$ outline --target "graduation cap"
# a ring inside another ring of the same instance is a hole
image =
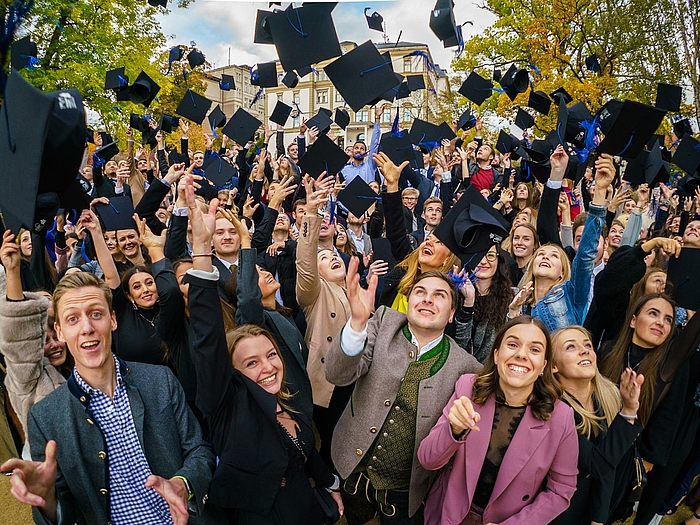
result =
[[[288,88],[293,89],[299,83],[299,78],[297,74],[293,71],[288,71],[282,79],[282,83]]]
[[[205,57],[200,51],[195,48],[190,51],[187,56],[187,59],[191,69],[193,69],[196,67],[205,63]]]
[[[210,109],[212,102],[206,98],[188,89],[177,108],[176,113],[181,116],[201,125]]]
[[[268,62],[266,63],[262,63],[256,64],[256,68],[253,73],[253,77],[251,80],[252,85],[263,87],[278,87],[278,79],[276,66],[276,62]]]
[[[345,130],[347,126],[348,126],[350,122],[350,118],[349,113],[345,110],[341,108],[336,108],[335,114],[334,121],[341,129]]]
[[[518,108],[518,110],[515,121],[515,125],[523,130],[533,127],[535,122],[533,117],[528,113],[521,108]]]
[[[21,226],[38,233],[51,225],[60,203],[58,197],[75,179],[81,165],[85,146],[86,128],[83,102],[77,90],[64,90],[45,93],[28,84],[16,70],[12,70],[7,80],[0,120],[0,158],[2,162],[0,173],[0,206],[6,227],[17,233]]]
[[[536,140],[528,147],[522,147],[523,157],[523,161],[521,164],[521,169],[526,175],[525,180],[529,180],[531,174],[538,182],[545,183],[549,178],[551,170],[550,158],[555,148],[553,143],[548,140]]]
[[[169,63],[175,62],[179,62],[184,58],[185,50],[179,46],[173,46],[169,52]]]
[[[204,198],[207,203],[218,196],[218,189],[210,180],[206,178],[206,175],[204,171],[200,169],[193,170],[193,174],[199,175],[205,177],[204,180],[200,180],[200,188],[195,189],[195,194]]]
[[[223,74],[221,76],[221,80],[219,81],[219,85],[220,89],[224,91],[228,91],[232,89],[236,89],[233,75]]]
[[[308,128],[316,127],[323,135],[329,129],[332,123],[331,117],[332,113],[325,108],[320,108],[318,113],[309,119],[308,119],[306,123]]]
[[[87,129],[86,127],[86,142],[94,144],[94,137],[95,131],[92,129],[88,127]]]
[[[126,87],[117,91],[115,91],[116,97],[117,102],[125,102],[130,101],[130,87]]]
[[[135,129],[138,131],[142,132],[150,127],[149,122],[146,118],[133,113],[131,113],[129,123],[130,128]],[[104,140],[102,144],[105,144]]]
[[[460,117],[457,124],[458,129],[467,130],[473,128],[476,124],[476,116],[474,116],[471,110],[467,109]]]
[[[106,162],[110,160],[120,152],[119,148],[113,141],[104,145],[100,148],[95,151],[95,155],[102,159]]]
[[[438,126],[429,122],[418,119],[414,119],[409,135],[411,143],[417,146],[423,146],[430,150],[440,146],[440,142],[444,131]]]
[[[550,94],[551,99],[555,101],[558,104],[560,100],[564,100],[564,104],[568,104],[574,100],[569,93],[562,87],[561,87],[556,90]]]
[[[671,257],[668,264],[668,281],[673,284],[675,300],[678,306],[693,310],[700,308],[700,272],[697,271],[700,266],[700,249],[694,248],[684,247],[681,251],[679,258]]]
[[[460,88],[458,92],[474,103],[478,106],[491,96],[493,87],[492,81],[483,78],[476,72],[472,71]]]
[[[286,72],[336,57],[341,56],[342,53],[331,14],[331,9],[326,5],[315,3],[307,3],[298,8],[292,8],[267,15],[265,19],[277,51],[282,67]]]
[[[227,120],[226,116],[223,112],[218,104],[212,111],[211,111],[207,117],[211,130],[213,131],[217,128],[224,126]]]
[[[555,130],[551,133],[556,137],[557,142],[563,146],[568,152],[568,145],[565,138],[568,121],[568,112],[564,98],[558,98],[558,107],[557,122]]]
[[[173,128],[178,126],[179,122],[179,118],[171,116],[166,114],[162,114],[161,117],[160,124],[159,128],[165,133],[171,133]]]
[[[324,134],[320,134],[314,143],[309,147],[304,155],[298,160],[297,164],[302,173],[307,173],[314,178],[318,177],[322,172],[327,171],[329,176],[333,176],[339,172],[345,165],[349,159],[348,155],[334,142]]]
[[[273,13],[271,11],[257,10],[254,37],[254,43],[263,44],[274,44],[266,18]]]
[[[223,133],[238,144],[243,146],[252,139],[258,128],[262,125],[261,121],[251,115],[240,107],[230,119],[222,131]]]
[[[373,12],[371,16],[366,13],[371,9],[368,6],[364,11],[367,22],[369,29],[376,30],[374,31],[384,32],[383,27],[383,18],[377,11]]]
[[[700,166],[700,143],[690,135],[684,135],[673,156],[671,162],[677,166],[689,175],[694,175]]]
[[[673,131],[676,137],[682,137],[686,134],[691,135],[693,134],[693,130],[690,122],[687,118],[683,118],[678,120],[673,123]]]
[[[396,100],[399,100],[407,98],[410,96],[410,90],[409,85],[407,81],[403,81],[398,87],[398,89],[396,93]]]
[[[148,0],[148,4],[152,6],[152,7],[156,7],[160,6],[165,8],[166,6],[167,8],[167,0]]]
[[[458,27],[455,21],[453,8],[454,4],[452,0],[438,0],[434,8],[431,13],[429,24],[431,29],[438,39],[442,41],[445,48],[457,45],[459,41]]]
[[[64,210],[75,210],[76,214],[80,214],[82,210],[89,209],[89,205],[93,198],[88,195],[91,188],[89,182],[80,176],[76,176],[70,183],[65,190],[59,193],[59,199],[60,207]]]
[[[147,108],[157,95],[160,90],[160,86],[154,81],[143,71],[141,72],[133,83],[129,88],[128,93],[129,100],[134,103],[138,104],[142,104]]]
[[[600,73],[602,69],[598,58],[596,54],[587,57],[585,60],[586,69],[595,73]]]
[[[408,84],[408,88],[410,92],[419,90],[426,89],[425,83],[423,75],[410,75],[405,78]]]
[[[217,154],[212,154],[205,162],[202,167],[206,178],[216,186],[221,187],[227,184],[232,178],[237,176],[237,171],[230,163]]]
[[[296,68],[296,72],[300,79],[304,77],[313,71],[313,68],[310,66],[301,66],[303,67]]]
[[[621,156],[627,158],[634,158],[641,152],[649,139],[655,132],[663,120],[667,110],[664,110],[633,101],[625,100],[617,117],[603,140],[597,147],[598,153],[608,153],[614,156]]]
[[[344,55],[325,67],[325,72],[347,103],[354,111],[358,111],[371,101],[396,86],[396,77],[389,63],[385,61],[371,41],[367,41]]]
[[[568,115],[565,136],[566,141],[580,148],[584,147],[586,139],[586,131],[581,124],[585,121],[592,121],[593,117],[584,102],[579,102],[567,108]]]
[[[628,161],[624,175],[624,179],[633,185],[640,185],[646,182],[652,189],[659,184],[665,182],[668,178],[668,173],[667,164],[663,161],[660,146],[656,143],[655,147],[650,150],[644,150],[636,157]]]
[[[11,65],[14,69],[19,70],[30,65],[35,65],[37,60],[37,45],[33,42],[31,40],[29,36],[25,36],[25,37],[12,43],[11,50]]]
[[[680,111],[680,107],[682,100],[682,96],[683,92],[682,87],[665,83],[657,83],[657,92],[656,96],[655,107],[672,112],[676,112]]]
[[[499,82],[507,95],[513,102],[519,93],[524,93],[529,88],[529,75],[526,69],[520,69],[519,71],[515,65],[511,65],[509,69]]]
[[[278,100],[274,109],[272,113],[269,118],[270,121],[280,125],[285,126],[288,119],[292,111],[292,107],[287,105],[280,100]]]
[[[608,133],[612,125],[615,121],[621,110],[623,105],[623,101],[616,99],[611,99],[602,106],[596,114],[596,118],[600,126],[601,131],[605,134]]]
[[[450,126],[447,122],[442,122],[438,127],[441,133],[441,141],[446,139],[451,141],[455,139],[456,135]]]
[[[505,132],[504,130],[500,130],[498,138],[495,146],[497,151],[499,151],[501,154],[512,153],[516,152],[521,147],[520,140],[515,136]]]
[[[362,217],[367,210],[380,198],[378,194],[360,177],[355,177],[344,189],[340,191],[337,198],[339,202],[343,204],[351,213],[357,217]]]
[[[509,226],[505,218],[497,211],[491,205],[479,192],[475,187],[470,185],[466,189],[463,195],[456,203],[433,232],[454,254],[460,258],[463,264],[472,269],[477,266],[483,257],[491,247],[500,243],[508,236]]]
[[[548,115],[550,110],[552,101],[547,94],[542,91],[531,91],[529,96],[528,103],[528,107],[532,108],[544,115]]]
[[[405,161],[409,161],[414,169],[419,169],[416,162],[415,150],[408,133],[403,133],[399,135],[395,135],[389,132],[385,132],[381,137],[379,146],[379,150],[385,153],[394,164],[398,166]]]
[[[175,148],[169,152],[168,157],[168,161],[170,165],[181,163],[189,164],[189,157],[187,153],[179,153]]]
[[[95,207],[104,231],[111,231],[131,229],[137,230],[137,225],[133,218],[135,211],[131,198],[126,195],[121,197],[114,197],[109,199],[109,204],[97,203]]]
[[[105,89],[108,90],[120,91],[124,89],[128,88],[129,80],[128,76],[125,74],[125,70],[124,66],[119,68],[113,69],[106,72]]]

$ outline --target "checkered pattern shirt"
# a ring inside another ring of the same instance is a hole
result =
[[[80,376],[75,368],[73,373],[78,385],[90,395],[89,407],[106,440],[109,463],[110,521],[116,525],[129,524],[152,525],[173,524],[168,505],[165,500],[152,489],[145,489],[145,482],[151,471],[140,443],[133,419],[127,392],[116,357],[113,356],[115,361],[117,384],[113,399],[98,389],[91,388]]]

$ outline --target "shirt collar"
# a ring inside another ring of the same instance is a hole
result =
[[[102,393],[99,389],[96,389],[90,386],[80,375],[77,370],[77,367],[74,366],[73,372],[76,382],[80,388],[92,396]],[[123,379],[121,373],[119,364],[115,355],[111,353],[113,359],[116,372],[116,382],[117,388],[123,384]]]
[[[442,334],[435,339],[427,343],[424,347],[420,348],[417,340],[414,335],[408,327],[408,330],[411,336],[411,343],[418,348],[418,352],[416,358],[419,359],[423,355],[434,348],[440,343],[444,336],[444,334]]]

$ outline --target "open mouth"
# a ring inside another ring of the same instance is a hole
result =
[[[62,357],[63,355],[63,350],[59,349],[49,354],[48,357],[51,360],[56,360]]]
[[[84,342],[80,345],[81,349],[88,351],[91,351],[96,349],[99,345],[99,341],[93,340],[95,341],[88,341]]]
[[[551,268],[551,264],[545,261],[544,261],[537,265],[541,268]]]
[[[146,294],[142,296],[143,301],[147,302],[152,300],[153,298],[153,294]]]
[[[266,281],[267,284],[273,284],[275,281],[273,277],[271,275]]]
[[[341,268],[341,263],[337,261],[333,261],[330,266],[331,270],[336,270]]]
[[[434,255],[433,254],[432,249],[431,251],[428,247],[424,247],[422,251],[423,255],[430,256]]]
[[[257,382],[262,386],[264,386],[272,384],[277,381],[276,380],[276,374],[273,374],[273,375],[263,379]]]
[[[428,308],[418,308],[417,311],[419,314],[424,315],[434,315],[435,313],[434,311]]]
[[[583,360],[578,363],[579,366],[590,366],[592,365],[592,361],[587,359],[585,360]]]
[[[518,375],[524,375],[530,372],[530,369],[526,367],[518,365],[510,364],[508,366],[508,370]]]

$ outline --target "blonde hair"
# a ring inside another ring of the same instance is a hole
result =
[[[57,323],[60,325],[60,317],[58,307],[60,300],[65,293],[71,290],[87,287],[96,287],[101,291],[107,304],[110,315],[113,311],[112,304],[112,293],[110,288],[106,281],[98,278],[92,274],[84,271],[80,271],[66,275],[60,280],[55,289],[52,296],[54,315]]]
[[[414,283],[416,279],[422,272],[419,261],[420,246],[399,263],[395,266],[407,269],[406,273],[400,281],[397,288],[397,294],[407,295]],[[459,258],[450,251],[448,256],[438,270],[444,273],[449,272],[455,265],[462,266]]]
[[[547,290],[547,294],[553,288],[558,285],[569,280],[571,276],[571,264],[565,251],[558,245],[548,243],[541,246],[536,250],[534,252],[532,258],[528,264],[523,276],[519,284],[519,288],[528,282],[536,280],[533,276],[533,267],[537,256],[539,252],[546,248],[554,248],[559,253],[562,267],[562,274],[556,283],[555,283]],[[535,299],[534,292],[528,302],[533,305],[536,303]],[[538,299],[541,300],[543,296]]]
[[[595,375],[591,382],[592,394],[602,411],[602,415],[586,409],[576,398],[564,389],[562,396],[582,420],[577,424],[577,432],[588,439],[599,434],[603,430],[609,427],[622,407],[622,401],[619,389],[614,383],[602,375],[596,365]],[[566,331],[575,330],[583,334],[586,338],[591,339],[590,333],[580,325],[574,325],[554,331],[552,335],[554,366],[556,362],[559,342]],[[555,376],[558,380],[558,371]],[[605,420],[605,426],[602,425]]]

